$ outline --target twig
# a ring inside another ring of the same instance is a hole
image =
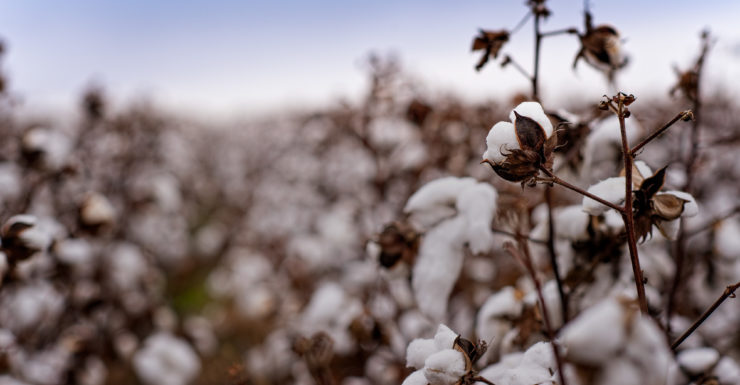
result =
[[[722,294],[700,317],[670,346],[673,351],[700,326],[727,298],[735,298],[735,292],[740,286],[740,282],[738,282],[733,285],[727,286]]]
[[[544,298],[540,281],[537,277],[536,272],[532,263],[528,246],[522,237],[517,240],[519,245],[519,249],[510,242],[506,242],[502,247],[507,251],[524,265],[527,271],[534,283],[542,311],[542,318],[551,344],[558,369],[559,380],[561,385],[566,385],[564,374],[562,361],[559,350],[555,341],[555,335],[554,330],[550,321],[548,310]]]
[[[492,232],[508,236],[514,238],[523,237],[529,241],[531,242],[545,245],[547,242],[546,240],[536,239],[532,238],[527,235],[523,235],[517,234],[503,230],[498,229],[494,228],[490,228]]]
[[[482,382],[489,385],[496,385],[496,384],[481,376],[477,376],[472,378],[472,380],[476,382]]]
[[[527,12],[523,18],[509,31],[509,35],[511,36],[512,35],[520,29],[526,22],[532,14],[531,12]]]
[[[619,206],[584,190],[565,181],[556,176],[546,168],[542,167],[541,170],[550,178],[546,179],[541,179],[542,181],[555,183],[560,185],[607,206],[621,213],[625,211],[624,207]]]
[[[578,34],[578,33],[577,29],[570,27],[572,28],[567,28],[541,33],[541,37],[549,37],[558,35],[563,34]]]
[[[538,84],[539,66],[540,48],[542,37],[543,37],[540,31],[540,21],[541,15],[537,12],[534,17],[535,46],[534,59],[534,70],[533,75],[531,79],[532,85],[532,96],[533,100],[539,101],[538,92]]]
[[[552,203],[552,190],[549,186],[545,188],[544,193],[548,211],[548,235],[547,246],[550,258],[551,265],[552,267],[560,298],[563,323],[567,322],[568,318],[568,309],[567,298],[564,291],[562,281],[559,270],[555,248],[555,233]]]
[[[626,132],[625,121],[626,116],[624,103],[627,95],[620,92],[617,96],[617,114],[619,121],[625,172],[625,199],[624,210],[622,214],[627,235],[628,244],[636,287],[639,305],[643,314],[648,314],[648,307],[646,298],[642,271],[640,267],[639,258],[637,248],[637,242],[635,234],[634,215],[632,203],[632,177],[633,157],[628,144]]]
[[[693,114],[691,110],[687,110],[678,113],[677,115],[662,127],[655,131],[631,149],[630,153],[634,157],[639,150],[647,144],[659,136],[670,127],[679,120],[683,120],[685,121],[693,119]]]
[[[507,55],[504,59],[502,63],[502,66],[511,65],[521,74],[526,78],[531,81],[532,77],[526,70],[509,55]]]

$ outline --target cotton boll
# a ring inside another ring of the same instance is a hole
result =
[[[737,251],[740,250],[740,221],[736,219],[728,219],[721,222],[716,231],[715,238],[715,248],[720,255],[728,259],[737,257]]]
[[[642,373],[643,383],[650,384],[664,384],[666,380],[670,367],[673,362],[673,353],[667,345],[665,339],[665,334],[651,318],[635,314],[632,318],[632,322],[629,328],[630,334],[625,345],[625,355],[631,358],[632,362],[636,363]]]
[[[419,252],[412,274],[412,286],[419,309],[432,318],[438,321],[443,319],[446,312],[448,298],[461,271],[463,259],[462,240],[466,226],[464,218],[456,217],[445,221],[428,232],[421,241]]]
[[[424,363],[428,357],[440,350],[436,346],[434,339],[414,339],[408,346],[406,353],[406,367],[420,368],[424,368]]]
[[[458,336],[459,335],[450,329],[450,328],[443,324],[440,324],[436,332],[434,339],[435,345],[438,351],[445,349],[453,349],[454,343]]]
[[[429,385],[423,369],[412,372],[403,382],[402,385]]]
[[[134,369],[137,375],[144,383],[154,385],[184,385],[192,381],[200,371],[200,362],[198,356],[186,342],[168,333],[160,332],[147,337],[142,348],[134,356],[132,361]]]
[[[740,384],[740,365],[733,359],[727,356],[721,358],[713,370],[713,374],[717,377],[721,384],[725,385],[734,384]]]
[[[615,299],[609,298],[586,310],[564,327],[561,332],[562,345],[566,348],[566,357],[570,360],[585,364],[599,365],[609,360],[625,342],[625,329],[623,325],[624,311],[622,305]]]
[[[477,182],[472,178],[467,178],[445,177],[430,182],[424,185],[409,198],[403,212],[411,213],[428,209],[434,206],[444,206],[454,204],[459,194],[466,188],[475,184]]]
[[[466,364],[465,359],[462,353],[453,349],[444,349],[428,357],[424,366],[424,375],[431,385],[454,385],[459,381],[462,376],[466,374],[465,366]]]
[[[588,192],[601,198],[611,203],[618,205],[624,201],[625,195],[625,177],[613,177],[604,180],[588,188]],[[591,215],[598,216],[611,208],[590,198],[584,197],[582,202],[583,210]]]
[[[647,178],[653,175],[654,174],[652,170],[644,161],[639,160],[634,162],[634,165],[637,169],[640,174],[643,178]],[[633,173],[633,175],[633,184],[635,177]]]
[[[115,209],[107,198],[101,194],[97,193],[89,193],[84,199],[80,208],[80,219],[85,225],[92,226],[97,226],[109,224],[115,220],[116,214]]]
[[[611,116],[601,121],[596,123],[592,128],[587,138],[583,149],[584,159],[581,174],[584,179],[589,182],[607,177],[614,174],[617,170],[617,165],[618,161],[621,156],[621,136],[619,119],[615,116]],[[641,128],[635,119],[626,119],[625,123],[626,135],[629,143],[632,143],[640,133]]]
[[[518,142],[514,124],[507,122],[498,122],[490,130],[486,138],[487,148],[483,155],[483,159],[492,161],[495,163],[499,163],[505,161],[505,154],[512,150],[520,148]]]
[[[420,336],[433,329],[433,324],[420,312],[416,310],[406,310],[399,318],[398,322],[399,328],[404,337],[408,339]]]
[[[456,200],[456,206],[460,214],[466,218],[467,222],[466,240],[473,252],[477,254],[489,251],[493,245],[493,235],[490,229],[490,225],[496,210],[496,206],[497,192],[492,186],[486,183],[478,183],[468,187],[461,191]]]
[[[554,217],[556,225],[556,236],[573,241],[578,241],[587,240],[589,236],[587,230],[591,218],[583,211],[581,205],[572,205],[558,209]]]
[[[697,375],[709,371],[718,362],[720,357],[718,352],[712,348],[707,347],[703,348],[694,348],[680,351],[677,356],[677,360],[679,364],[684,370],[693,375]]]
[[[627,360],[622,358],[617,358],[607,361],[600,374],[598,380],[594,383],[601,385],[625,385],[646,384],[645,380],[640,370]]]
[[[512,122],[516,122],[516,117],[514,113],[515,112],[522,116],[527,117],[537,122],[542,127],[545,132],[545,136],[548,138],[552,135],[553,131],[552,122],[545,113],[539,102],[522,102],[510,113],[509,117]]]

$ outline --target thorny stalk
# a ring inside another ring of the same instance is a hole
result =
[[[740,286],[740,281],[732,285],[727,286],[722,295],[699,317],[671,346],[671,350],[676,350],[680,344],[694,332],[727,298],[736,298],[735,292]]]
[[[561,385],[566,385],[564,374],[562,361],[558,347],[555,341],[555,334],[550,319],[546,303],[542,291],[542,286],[532,263],[528,245],[523,237],[519,237],[517,240],[519,247],[518,249],[512,242],[506,242],[503,247],[508,252],[523,264],[534,283],[542,311],[542,316],[546,331],[552,347],[558,371],[559,380]]]
[[[617,96],[617,114],[619,121],[625,172],[625,196],[624,211],[622,211],[622,215],[625,225],[631,261],[637,292],[639,305],[643,314],[648,314],[648,307],[645,292],[643,275],[641,270],[637,248],[637,242],[635,234],[634,215],[632,203],[632,178],[633,156],[628,143],[626,133],[625,119],[628,115],[625,105],[626,94],[620,92]]]
[[[630,152],[632,157],[636,156],[637,152],[650,142],[659,136],[679,120],[687,121],[695,118],[694,117],[692,110],[688,110],[677,113],[677,115],[663,126],[657,130],[652,133],[638,144],[633,147]]]

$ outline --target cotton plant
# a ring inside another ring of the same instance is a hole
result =
[[[476,362],[486,351],[486,343],[480,340],[477,344],[462,338],[444,324],[440,324],[433,339],[415,339],[409,344],[406,354],[406,360],[407,366],[417,369],[403,381],[403,385],[440,385],[471,384],[485,379],[477,377],[473,366]]]
[[[435,180],[425,185],[410,197],[404,209],[414,227],[424,234],[421,240],[412,272],[412,287],[418,308],[434,320],[442,320],[446,315],[448,298],[463,267],[464,253],[466,245],[475,254],[489,252],[493,247],[494,238],[490,227],[496,208],[497,192],[491,185],[468,178],[447,177]]]

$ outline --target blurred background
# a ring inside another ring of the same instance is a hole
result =
[[[505,202],[520,204],[521,187],[503,182],[479,163],[488,130],[531,92],[528,78],[497,60],[476,72],[481,52],[470,52],[477,30],[512,30],[529,11],[523,1],[185,1],[32,1],[0,2],[0,217],[2,242],[0,308],[0,384],[314,384],[315,368],[304,362],[301,341],[322,330],[332,338],[333,380],[342,384],[398,384],[408,373],[404,358],[406,343],[435,329],[435,323],[415,309],[406,273],[388,272],[366,249],[386,224],[401,217],[404,203],[425,182],[443,176],[471,176],[494,183]],[[722,149],[695,180],[693,195],[707,202],[697,225],[728,214],[737,205],[738,91],[740,72],[740,3],[720,0],[592,1],[589,5],[596,24],[614,24],[629,62],[611,86],[601,72],[583,62],[571,69],[581,43],[573,33],[547,37],[541,50],[540,99],[546,109],[593,117],[602,95],[621,90],[637,95],[633,116],[645,133],[693,104],[680,92],[670,95],[682,72],[693,67],[701,47],[700,32],[708,28],[714,41],[702,74],[705,125],[704,144]],[[490,256],[474,258],[458,284],[449,319],[456,331],[472,333],[472,320],[486,295],[521,276],[515,268]],[[583,32],[583,1],[551,0],[543,31],[574,27]],[[530,19],[501,50],[531,72],[533,33]],[[644,156],[655,164],[680,164],[679,154],[692,146],[678,129],[661,137],[664,149]],[[668,181],[680,187],[688,177],[677,168]],[[708,240],[693,243],[697,254],[717,248]],[[711,301],[711,294],[694,288],[700,305]],[[739,228],[736,221],[722,229],[731,237]],[[562,204],[580,201],[567,193],[558,198]],[[688,318],[702,307],[677,309]],[[479,271],[500,275],[497,282]]]

